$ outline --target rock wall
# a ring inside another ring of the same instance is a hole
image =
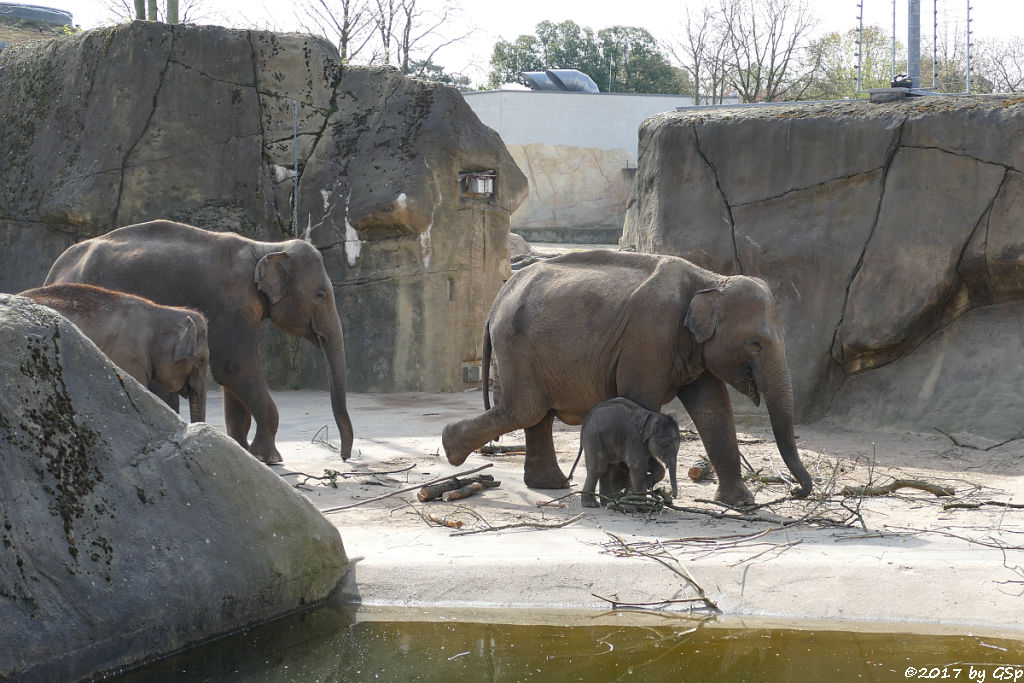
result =
[[[624,150],[575,147],[536,143],[538,144],[507,144],[508,149],[516,163],[526,175],[530,190],[529,195],[513,216],[513,230],[524,228],[590,228],[601,227],[621,229],[626,205],[630,193],[632,174],[623,170],[636,167],[636,161]]]
[[[1019,419],[1024,412],[1024,317],[1024,99],[994,96],[928,97],[881,105],[865,102],[772,105],[668,113],[651,118],[641,127],[639,169],[626,217],[623,242],[642,251],[676,254],[719,272],[754,274],[767,280],[776,295],[787,334],[788,355],[802,420],[837,414],[851,423],[970,433],[1000,440],[1024,435]]]
[[[186,424],[132,378],[122,374],[72,323],[25,298],[0,295],[0,375],[5,381],[0,398],[0,679],[41,681],[80,680],[159,656],[276,617],[326,598],[344,574],[348,563],[338,531],[301,495],[227,437],[205,423]]]
[[[462,363],[480,359],[481,328],[494,295],[509,273],[507,251],[510,214],[525,198],[527,183],[496,134],[481,124],[455,89],[407,78],[393,70],[343,66],[333,46],[313,36],[139,22],[7,49],[0,53],[0,160],[0,291],[16,292],[41,283],[53,259],[72,242],[133,223],[164,217],[214,230],[233,230],[257,239],[276,241],[299,234],[321,249],[333,281],[346,336],[351,391],[463,389]],[[325,368],[317,350],[270,328],[262,340],[269,378],[277,386],[326,387]],[[467,195],[458,175],[480,170],[497,171],[494,195]],[[295,222],[295,155],[298,159],[298,218]]]

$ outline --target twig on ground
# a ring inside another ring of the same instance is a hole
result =
[[[662,553],[668,555],[679,568],[673,566],[667,561],[657,555],[639,550],[627,543],[621,538],[606,531],[606,535],[613,539],[627,556],[637,555],[651,559],[662,565],[687,582],[697,593],[698,597],[695,601],[700,601],[707,609],[719,612],[717,604],[708,597],[702,587],[697,582],[682,563],[659,544]]]
[[[1013,509],[1024,509],[1024,504],[1018,504],[1000,501],[989,500],[976,503],[959,502],[955,503],[948,503],[943,505],[943,510],[956,509],[979,509],[983,506],[987,505]]]
[[[585,517],[587,513],[580,513],[573,517],[559,522],[543,522],[527,521],[498,526],[491,525],[485,521],[486,527],[461,531],[451,534],[453,536],[460,536],[493,531],[501,531],[522,528],[551,529],[563,528]]]
[[[931,493],[938,497],[944,497],[953,496],[955,492],[953,488],[919,480],[897,479],[888,484],[881,486],[847,486],[842,489],[842,496],[880,496],[887,495],[901,488],[913,488]]]
[[[475,473],[493,466],[491,462],[480,467],[470,470],[434,479],[424,484],[419,484],[401,489],[378,496],[349,504],[320,510],[322,514],[332,513],[352,508],[418,489],[422,487],[441,482],[452,477],[463,477]]]

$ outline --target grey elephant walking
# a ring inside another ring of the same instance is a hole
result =
[[[693,420],[719,480],[716,499],[731,504],[750,504],[754,497],[742,480],[733,412],[726,386],[731,385],[758,405],[763,392],[779,452],[799,484],[793,495],[807,496],[813,484],[799,457],[794,436],[794,403],[781,326],[771,291],[759,278],[715,274],[678,257],[599,250],[568,254],[531,265],[515,273],[499,291],[483,331],[483,383],[487,388],[492,350],[500,382],[500,399],[492,409],[485,389],[483,414],[444,426],[442,440],[449,463],[460,465],[470,452],[505,433],[521,428],[526,430],[525,484],[535,488],[566,488],[568,481],[557,465],[551,430],[554,417],[570,425],[581,424],[590,410],[601,401],[621,395],[654,412],[677,396]]]
[[[217,233],[170,221],[154,221],[125,227],[69,247],[53,264],[45,283],[85,282],[139,295],[162,304],[192,307],[206,315],[209,326],[210,367],[214,378],[223,388],[227,433],[267,465],[282,462],[275,441],[280,417],[269,390],[260,361],[257,336],[260,323],[267,318],[283,331],[305,339],[323,351],[327,365],[332,409],[341,437],[341,458],[349,459],[354,435],[346,406],[346,370],[343,331],[330,281],[318,249],[301,239],[276,243],[255,241],[233,233]],[[253,418],[256,423],[255,435],[250,445],[248,435]]]
[[[117,365],[144,386],[156,385],[174,395],[180,394],[189,400],[191,422],[205,422],[206,404],[206,377],[209,363],[208,330],[206,318],[201,313],[187,308],[163,306],[143,298],[90,285],[78,284],[63,284],[30,289],[19,294],[55,310],[71,321]]]
[[[619,397],[601,402],[589,413],[582,426],[580,437],[580,453],[585,453],[587,474],[582,491],[582,506],[598,508],[599,504],[595,497],[595,489],[600,481],[601,506],[620,492],[619,465],[624,463],[629,469],[630,492],[639,494],[651,489],[668,472],[673,496],[677,495],[676,463],[680,442],[679,426],[674,419],[666,415],[648,410],[628,399]]]

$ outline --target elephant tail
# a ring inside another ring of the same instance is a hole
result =
[[[490,388],[489,384],[492,349],[490,330],[490,316],[485,323],[482,353],[482,366],[481,370],[482,382],[482,391],[485,410],[490,410]]]
[[[581,433],[579,450],[577,456],[568,476],[568,481],[572,482],[573,475],[576,468],[580,460],[583,450],[582,431]]]

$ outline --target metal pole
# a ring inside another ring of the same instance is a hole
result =
[[[862,92],[862,80],[863,48],[863,2],[858,2],[857,5],[859,14],[858,15],[859,26],[858,30],[857,53],[857,82],[856,93]]]
[[[907,74],[911,81],[911,88],[920,88],[920,0],[908,0],[908,70]]]
[[[967,62],[966,85],[966,90],[968,95],[971,94],[971,56],[972,38],[971,21],[972,23],[971,12],[972,8],[971,4],[971,0],[967,0]]]
[[[890,85],[895,81],[896,39],[896,0],[892,0],[892,28],[891,67],[891,72]]]
[[[293,108],[293,222],[296,239],[299,235],[299,225],[298,221],[299,211],[299,184],[298,161],[297,132],[298,103],[295,99],[292,100]]]
[[[932,61],[933,78],[932,89],[938,91],[937,68],[937,4],[938,0],[933,0],[933,63]]]

